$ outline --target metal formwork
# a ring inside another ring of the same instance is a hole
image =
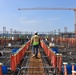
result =
[[[42,48],[41,47],[38,54],[38,58],[32,58],[31,55],[32,57],[31,50],[27,52],[26,53],[24,57],[24,59],[22,63],[21,67],[17,75],[54,75],[55,73],[55,71],[51,65],[49,60],[47,56],[45,54]]]

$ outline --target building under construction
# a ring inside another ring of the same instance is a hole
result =
[[[55,34],[47,33],[49,34],[43,33],[45,34],[40,33],[39,35],[41,39],[40,44],[38,55],[38,58],[32,58],[32,49],[30,43],[30,39],[33,34],[32,34],[33,32],[25,34],[17,33],[11,33],[13,34],[8,33],[8,35],[4,33],[1,33],[0,36],[1,37],[0,40],[0,75],[76,75],[76,63],[75,65],[76,61],[76,38],[74,36],[76,35],[73,33],[63,33]],[[53,41],[52,39],[53,37]],[[49,37],[46,37],[47,36]]]
[[[73,33],[71,32],[67,32],[67,27],[64,27],[64,32],[60,32],[60,28],[58,33],[57,31],[56,33],[56,29],[54,32],[38,32],[41,40],[40,39],[40,44],[38,52],[38,58],[32,58],[32,48],[30,40],[33,34],[33,32],[21,32],[14,30],[14,32],[11,28],[10,31],[6,31],[6,27],[3,27],[3,31],[0,32],[0,75],[76,75],[76,8],[18,8],[19,11],[24,10],[73,10],[75,13],[75,21],[74,28],[75,28]]]

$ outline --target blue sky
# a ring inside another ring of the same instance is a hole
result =
[[[60,29],[62,33],[64,31],[64,27],[67,27],[67,31],[70,32],[74,32],[74,28],[75,12],[72,10],[18,10],[18,8],[24,8],[43,7],[58,8],[76,8],[76,0],[0,0],[0,31],[2,31],[4,26],[5,28],[6,26],[6,30],[9,31],[11,30],[9,29],[11,29],[19,31],[25,31],[32,32],[30,31],[34,32],[32,31],[45,32],[50,32],[56,30],[57,32],[59,28]]]

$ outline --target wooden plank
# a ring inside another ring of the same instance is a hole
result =
[[[30,61],[28,67],[29,65],[28,74],[26,75],[45,75],[43,64],[41,59],[40,52],[38,52],[38,58],[32,58],[32,57],[31,55]]]

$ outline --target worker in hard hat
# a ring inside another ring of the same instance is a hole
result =
[[[36,59],[38,55],[38,51],[40,43],[40,37],[39,37],[37,32],[35,30],[33,37],[32,35],[31,40],[32,50],[33,56],[31,57],[36,57]]]

